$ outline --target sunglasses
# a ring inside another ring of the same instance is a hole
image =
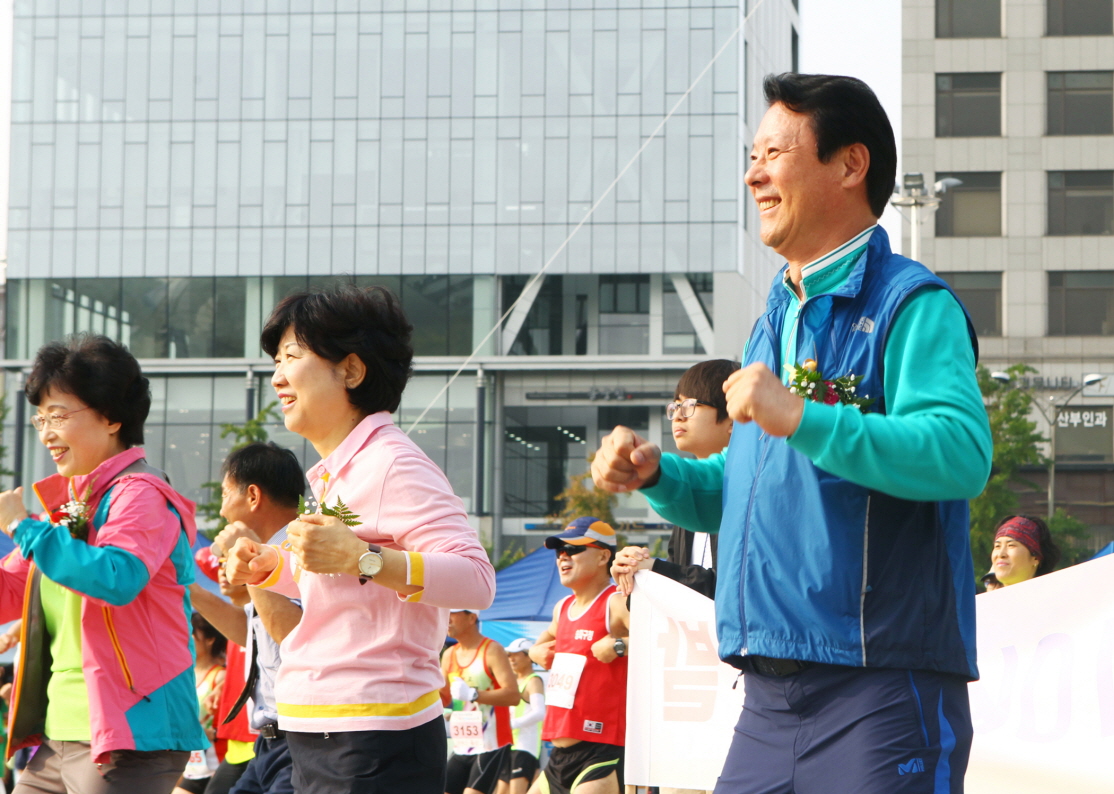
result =
[[[596,543],[591,543],[584,545],[580,545],[564,544],[554,550],[558,557],[563,553],[571,557],[581,553],[590,547],[606,550],[606,547]]]

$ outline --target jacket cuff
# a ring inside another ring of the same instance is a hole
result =
[[[681,497],[683,488],[681,480],[677,477],[678,469],[675,459],[669,453],[661,456],[659,464],[660,475],[657,482],[653,485],[638,489],[645,496],[652,506],[669,504]]]
[[[814,461],[824,452],[835,432],[838,415],[838,411],[844,407],[840,405],[828,405],[805,399],[804,408],[798,428],[787,440],[788,446],[805,455]]]
[[[48,522],[38,520],[31,517],[26,517],[17,525],[12,535],[12,539],[22,552],[27,546],[37,540],[40,534],[52,525]]]

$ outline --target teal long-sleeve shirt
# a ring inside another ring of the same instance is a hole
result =
[[[986,413],[975,375],[975,360],[962,308],[948,291],[929,287],[916,292],[904,304],[893,322],[883,355],[887,414],[863,413],[853,406],[806,401],[800,424],[787,443],[825,470],[854,483],[898,497],[918,501],[936,501],[974,498],[982,491],[990,471],[992,442]],[[698,461],[668,454],[662,456],[660,481],[642,490],[653,508],[667,520],[693,531],[718,532],[722,514],[723,454]]]

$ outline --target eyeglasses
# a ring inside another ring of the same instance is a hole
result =
[[[708,403],[692,398],[681,401],[675,401],[666,405],[666,414],[667,420],[671,421],[677,416],[687,419],[692,417],[695,413],[695,409],[697,405],[702,405],[710,407],[716,407]]]
[[[89,410],[92,406],[86,406],[85,408],[79,409],[62,414],[56,413],[45,415],[36,415],[31,418],[31,421],[36,430],[41,432],[44,428],[49,426],[52,429],[57,429],[63,426],[70,416],[85,410]]]
[[[604,549],[605,547],[595,543],[591,543],[583,545],[564,544],[554,550],[558,557],[563,553],[571,557],[581,553],[590,547],[595,548]]]

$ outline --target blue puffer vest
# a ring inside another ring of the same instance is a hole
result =
[[[782,439],[764,434],[755,423],[735,426],[726,457],[716,596],[717,624],[721,657],[738,667],[746,654],[854,666],[932,670],[976,679],[973,567],[969,547],[967,501],[921,502],[905,500],[863,487],[821,470]],[[869,410],[884,413],[883,353],[890,326],[904,300],[922,286],[949,287],[922,265],[892,253],[885,232],[878,227],[848,281],[835,291],[807,299],[798,317],[797,363],[812,357],[826,376],[863,375],[858,393],[878,399]],[[780,277],[775,280],[765,314],[759,318],[749,339],[744,365],[761,361],[779,376],[783,371],[779,331],[790,299]],[[977,339],[968,319],[968,330],[977,356]]]

